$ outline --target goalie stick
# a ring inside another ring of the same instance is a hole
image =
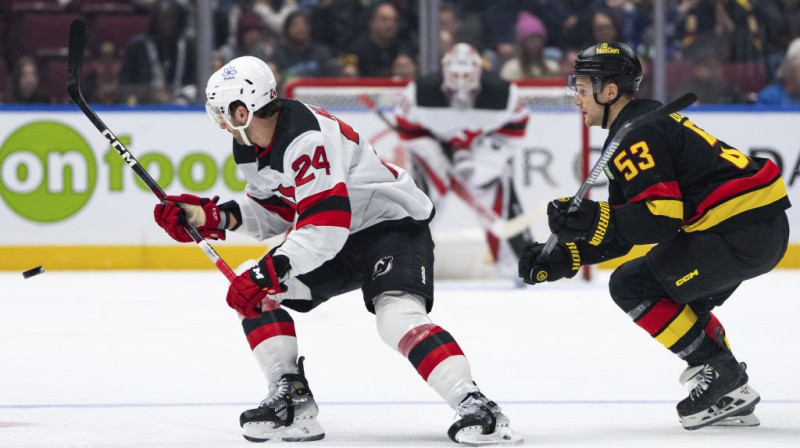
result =
[[[635,128],[654,121],[681,110],[694,103],[698,98],[692,93],[687,93],[675,100],[654,110],[632,119],[623,124],[604,150],[587,177],[581,185],[577,193],[572,198],[567,213],[572,213],[577,210],[589,190],[594,184],[610,159],[616,152],[623,139]],[[537,258],[537,263],[543,262],[552,251],[559,240],[554,232],[548,239],[544,247]]]
[[[86,23],[79,18],[71,24],[69,40],[67,86],[68,97],[85,115],[108,141],[128,165],[157,197],[160,201],[167,195],[132,154],[117,138],[94,112],[83,97],[81,90],[80,81],[86,38]],[[184,227],[186,231],[208,257],[226,277],[229,281],[233,281],[237,276],[227,263],[223,260],[213,248],[199,233],[194,227],[187,223]]]
[[[452,169],[447,172],[451,182],[451,188],[464,203],[475,211],[482,226],[488,231],[500,239],[507,240],[525,231],[535,219],[537,214],[531,211],[523,213],[509,220],[502,218],[493,210],[480,203],[466,182],[456,173]],[[390,121],[383,112],[379,110],[371,99],[366,95],[359,95],[359,101],[376,114],[379,119],[388,127],[396,132],[397,126]]]

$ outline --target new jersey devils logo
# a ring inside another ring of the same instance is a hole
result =
[[[383,275],[387,273],[392,270],[393,264],[393,256],[386,256],[378,260],[375,265],[372,279],[375,280],[379,276]]]

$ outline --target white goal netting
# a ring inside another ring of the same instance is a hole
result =
[[[549,235],[546,221],[545,206],[547,201],[555,197],[574,194],[582,180],[589,151],[579,111],[574,107],[562,80],[550,81],[539,80],[517,82],[521,98],[528,108],[530,116],[524,144],[514,163],[514,182],[526,210],[535,210],[538,217],[532,224],[534,238],[543,242]],[[378,110],[392,123],[394,119],[394,108],[406,82],[386,79],[309,79],[293,79],[286,87],[286,96],[327,109],[352,126],[370,141],[383,159],[402,167],[406,166],[407,159],[403,148],[394,132],[374,111]],[[437,217],[432,227],[437,246],[436,278],[491,278],[497,276],[497,272],[490,262],[483,232],[471,210],[454,196],[437,209]]]

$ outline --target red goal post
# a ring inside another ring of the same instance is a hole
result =
[[[574,193],[588,173],[590,156],[588,128],[583,125],[580,113],[567,94],[565,79],[534,79],[515,81],[521,101],[528,107],[530,117],[525,144],[521,154],[514,162],[515,181],[526,209],[538,211],[542,217],[533,223],[534,238],[543,241],[549,236],[543,207],[549,199]],[[373,144],[382,158],[400,166],[406,166],[405,152],[393,132],[365,103],[371,102],[393,122],[394,108],[408,81],[385,78],[293,78],[284,87],[285,96],[325,108],[352,125]],[[449,234],[453,234],[451,259],[477,259],[480,264],[485,265],[479,249],[477,255],[464,253],[460,248],[469,240],[470,245],[482,245],[482,240],[475,241],[475,228],[472,233],[449,231],[437,240],[437,251],[448,245]],[[493,276],[494,271],[491,267],[481,266],[460,267],[447,274],[437,264],[437,277],[480,277]],[[584,278],[589,278],[589,271],[584,269]],[[448,202],[446,213],[453,207]],[[439,221],[448,219],[440,216]],[[456,217],[454,223],[461,223]]]

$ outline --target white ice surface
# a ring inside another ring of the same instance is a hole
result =
[[[235,315],[225,304],[226,281],[219,273],[47,272],[25,281],[19,273],[0,273],[0,448],[57,447],[201,448],[249,447],[238,429],[238,413],[257,404],[267,390]],[[763,426],[756,428],[707,428],[691,432],[681,429],[673,407],[686,393],[676,380],[684,365],[622,314],[607,295],[607,274],[600,272],[591,284],[573,281],[516,289],[509,283],[438,283],[432,319],[455,336],[470,360],[475,380],[486,394],[501,404],[528,446],[647,447],[800,447],[800,352],[797,348],[800,271],[778,271],[746,283],[716,314],[726,327],[737,358],[748,362],[752,385],[763,397],[757,411]],[[311,446],[397,447],[454,446],[445,435],[453,413],[419,377],[406,359],[382,344],[358,292],[336,298],[307,315],[293,313],[310,384],[321,406],[320,419],[328,435]]]

